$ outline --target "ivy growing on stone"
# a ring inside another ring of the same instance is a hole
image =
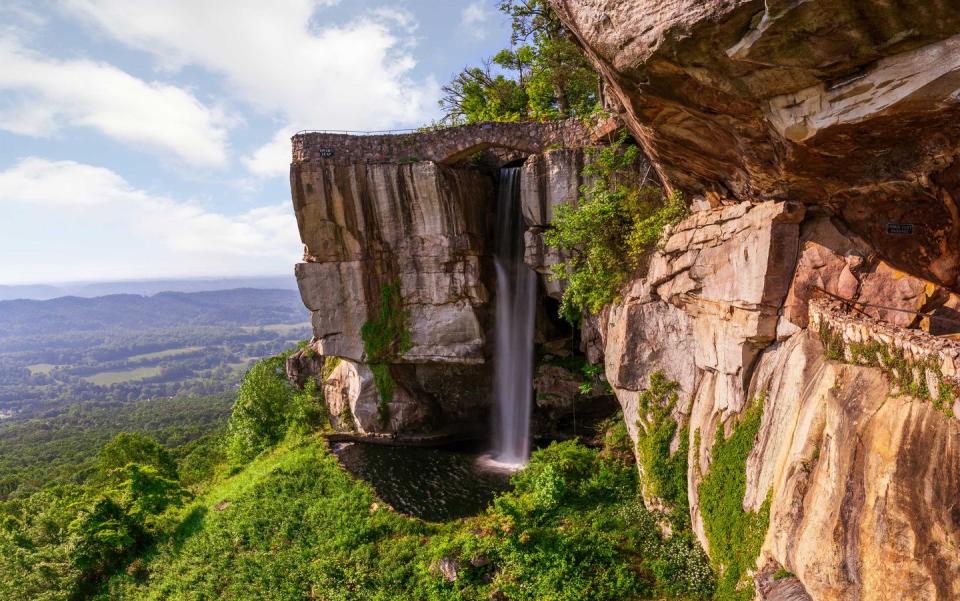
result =
[[[687,481],[689,430],[687,426],[680,428],[672,413],[679,400],[679,384],[668,379],[660,370],[651,375],[648,388],[639,395],[638,402],[637,438],[637,457],[642,473],[642,484],[646,494],[660,499],[670,506],[674,524],[682,528],[689,527]],[[671,454],[670,447],[679,430],[679,444],[677,450]]]
[[[825,350],[824,354],[827,359],[880,368],[901,391],[916,398],[930,401],[938,410],[951,417],[953,416],[952,404],[955,399],[955,392],[949,383],[944,379],[940,365],[932,358],[914,361],[908,360],[901,349],[875,341],[860,343],[853,342],[845,343],[842,334],[835,332],[824,319],[819,326],[820,338]]]
[[[395,391],[395,383],[388,365],[412,347],[411,334],[409,328],[409,312],[403,308],[399,281],[393,281],[382,286],[380,307],[376,316],[364,323],[361,329],[361,336],[367,361],[374,376],[374,382],[379,398],[378,409],[381,423],[386,424],[389,419],[389,403],[392,399]]]
[[[718,581],[714,599],[721,601],[748,601],[754,599],[754,587],[747,577],[754,567],[768,527],[771,498],[769,494],[758,512],[744,511],[743,504],[746,488],[746,463],[761,424],[765,395],[761,395],[745,413],[729,437],[725,437],[722,423],[718,425],[710,467],[698,487],[699,505],[704,524],[704,530],[710,546],[710,555],[718,574]]]

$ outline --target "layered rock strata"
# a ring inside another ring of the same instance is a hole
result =
[[[901,268],[951,288],[960,285],[960,212],[956,198],[960,160],[960,12],[954,2],[917,0],[892,3],[882,0],[808,0],[803,2],[690,0],[551,0],[551,4],[579,41],[604,80],[608,95],[668,186],[704,196],[713,206],[724,200],[788,199],[821,206],[841,218],[882,256]]]
[[[305,249],[304,261],[295,267],[303,301],[311,311],[314,331],[313,350],[323,356],[336,356],[347,360],[332,379],[340,392],[330,398],[349,396],[356,428],[361,432],[416,430],[437,427],[439,420],[455,421],[463,412],[474,415],[488,403],[485,384],[455,397],[467,403],[446,417],[424,407],[414,408],[413,397],[432,400],[439,395],[437,368],[448,367],[450,377],[465,371],[468,382],[482,382],[489,374],[484,362],[489,293],[482,276],[492,184],[489,178],[475,171],[445,167],[429,162],[367,165],[318,160],[292,164],[291,179],[295,211]],[[388,402],[389,423],[376,423],[377,398],[367,364],[370,360],[360,329],[381,312],[388,287],[397,290],[399,306],[387,309],[404,313],[403,323],[410,341],[406,348],[389,362],[396,393]]]

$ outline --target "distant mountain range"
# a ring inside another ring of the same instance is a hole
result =
[[[154,295],[163,292],[197,292],[238,289],[243,288],[297,290],[296,278],[289,276],[274,276],[235,278],[193,279],[169,279],[103,282],[80,282],[57,284],[15,285],[0,285],[0,301],[20,299],[37,300],[47,300],[67,296],[88,298],[119,294]]]
[[[309,320],[309,313],[302,303],[298,292],[292,290],[240,288],[236,289],[186,293],[182,292],[164,292],[150,296],[130,294],[119,294],[88,298],[69,296],[46,300],[16,300],[0,301],[0,341],[9,336],[46,335],[69,332],[85,332],[124,329],[132,333],[158,328],[201,326],[253,326],[271,324],[306,324]]]

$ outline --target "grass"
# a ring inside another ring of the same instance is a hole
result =
[[[141,367],[124,370],[101,372],[88,376],[82,378],[83,380],[99,386],[108,386],[114,384],[132,381],[140,380],[160,375],[161,371],[161,367],[157,366],[150,366],[146,367]]]
[[[194,353],[203,349],[200,347],[183,347],[154,352],[135,355],[128,357],[127,361],[133,362],[153,360]]]
[[[319,436],[287,441],[255,459],[238,472],[222,474],[204,495],[162,516],[169,534],[136,562],[138,568],[118,571],[100,592],[103,599],[327,599],[333,601],[415,599],[486,600],[498,590],[515,600],[709,599],[714,579],[705,556],[688,535],[664,536],[638,496],[634,466],[569,441],[535,452],[527,469],[514,477],[515,490],[499,496],[483,515],[436,525],[398,514],[377,499],[369,485],[354,479],[341,467]],[[437,567],[441,558],[458,566],[457,581],[447,581]]]

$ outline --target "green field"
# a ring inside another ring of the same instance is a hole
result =
[[[128,357],[126,361],[133,361],[131,362],[165,358],[192,353],[203,349],[201,347],[193,346],[195,347],[189,347],[169,349],[150,353],[140,354]]]
[[[54,364],[44,363],[38,363],[31,365],[27,366],[31,374],[31,375],[44,374],[49,374],[55,366]]]
[[[262,331],[271,332],[287,335],[299,332],[310,328],[310,323],[299,323],[297,324],[270,324],[259,326],[243,326],[241,329],[248,332],[262,330]]]
[[[156,376],[162,372],[160,366],[151,366],[149,367],[142,367],[125,370],[102,372],[81,378],[84,380],[100,386],[106,386],[119,383],[133,381]]]

